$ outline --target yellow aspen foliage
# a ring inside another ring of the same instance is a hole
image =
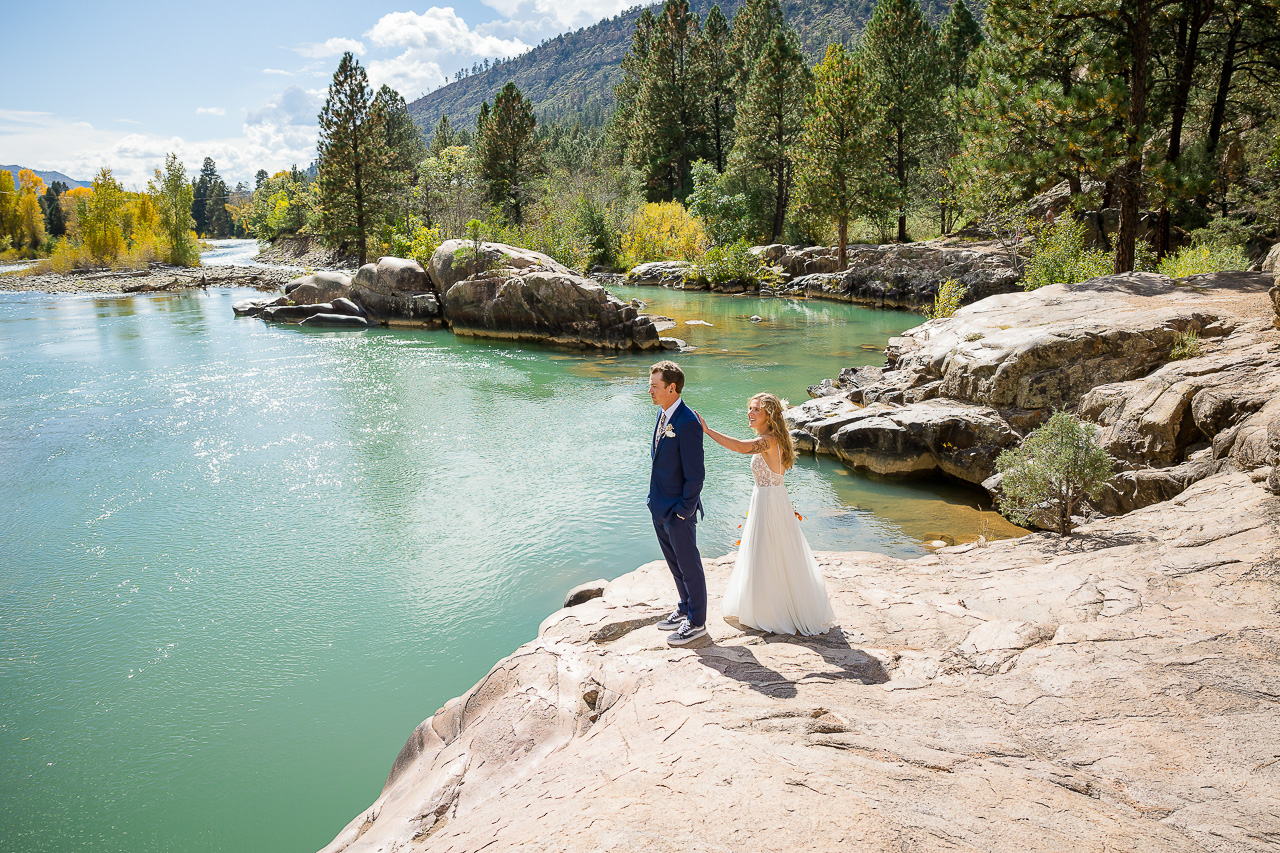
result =
[[[19,240],[14,241],[14,245],[37,250],[45,240],[45,227],[43,213],[39,205],[38,197],[33,194],[22,193],[19,198],[18,206]]]
[[[81,240],[94,258],[106,262],[114,262],[125,248],[124,221],[127,206],[124,188],[113,177],[110,169],[103,167],[92,182],[92,192],[78,201],[77,206]]]
[[[684,206],[678,201],[643,204],[636,213],[630,227],[621,237],[623,264],[629,267],[650,261],[667,260],[695,261],[706,251],[710,242],[700,222],[689,214]]]

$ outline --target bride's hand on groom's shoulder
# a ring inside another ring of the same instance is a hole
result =
[[[695,409],[694,413],[698,419],[704,433],[708,432],[709,430],[705,420],[703,418]]]

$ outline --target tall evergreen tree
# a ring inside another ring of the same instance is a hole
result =
[[[67,230],[65,213],[61,204],[61,196],[65,189],[59,192],[61,182],[55,181],[45,192],[42,205],[45,219],[46,232],[53,237],[60,237],[65,236]]]
[[[971,57],[983,42],[982,30],[964,0],[954,0],[953,6],[939,28],[939,42],[947,83],[951,88],[953,97],[962,89],[973,86],[974,76]]]
[[[633,128],[638,129],[632,139],[634,161],[644,174],[651,201],[684,199],[689,189],[689,169],[701,153],[705,136],[703,93],[700,76],[702,68],[698,55],[702,45],[698,18],[690,12],[688,0],[666,0],[655,25],[637,96]]]
[[[458,135],[455,131],[447,115],[441,115],[434,132],[427,154],[432,157],[438,157],[444,149],[458,145]]]
[[[729,61],[733,75],[733,86],[739,104],[744,99],[746,90],[764,52],[771,43],[776,32],[786,27],[780,0],[747,0],[734,16],[729,48]]]
[[[768,177],[768,183],[763,189],[761,214],[767,218],[767,230],[770,241],[776,241],[781,234],[790,199],[794,173],[795,146],[803,128],[805,103],[809,87],[809,74],[794,31],[782,29],[776,31],[761,57],[740,101],[736,127],[737,137],[731,157],[731,169],[747,180],[752,173]]]
[[[328,90],[328,95],[319,117],[318,230],[327,243],[348,252],[354,246],[360,266],[367,262],[369,237],[381,224],[383,209],[391,174],[390,155],[386,147],[382,113],[372,109],[372,95],[365,70],[349,51],[341,59]]]
[[[862,47],[869,79],[884,109],[882,127],[889,140],[890,163],[898,188],[898,241],[907,242],[906,210],[911,198],[913,173],[927,151],[938,144],[946,122],[941,97],[945,80],[935,33],[922,12],[918,0],[879,0],[864,33]]]
[[[886,140],[877,132],[882,108],[868,85],[858,58],[849,56],[840,43],[829,46],[823,61],[814,70],[813,88],[808,101],[802,136],[796,149],[798,194],[814,212],[835,221],[838,233],[838,258],[841,270],[847,266],[848,222],[854,216],[878,212],[892,195],[890,176],[886,169]]]
[[[209,221],[210,199],[215,183],[220,180],[215,161],[209,157],[205,157],[199,174],[194,183],[193,188],[192,216],[194,220],[196,233],[201,236],[209,234]]]
[[[205,206],[206,236],[216,239],[224,239],[231,236],[233,225],[227,206],[230,200],[228,186],[219,176],[209,185],[207,202]]]
[[[259,169],[255,175],[255,190],[261,188],[264,183],[270,177],[268,173],[265,169]]]
[[[390,165],[393,170],[408,175],[408,184],[416,182],[418,165],[427,153],[421,134],[409,113],[405,100],[397,91],[384,84],[379,89],[373,101],[372,109],[381,112],[386,145],[391,155]]]
[[[490,203],[501,206],[505,214],[518,225],[522,222],[525,208],[534,180],[542,170],[538,141],[535,136],[536,122],[531,104],[513,82],[507,82],[495,98],[492,112],[482,109],[482,118],[477,127],[476,158],[479,173],[487,188],[487,197]]]
[[[699,75],[704,88],[705,126],[707,155],[718,172],[723,173],[732,147],[736,101],[733,87],[734,69],[729,59],[732,34],[727,21],[718,4],[711,7],[703,27],[701,48],[697,57],[701,68]]]

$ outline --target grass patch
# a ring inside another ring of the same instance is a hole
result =
[[[1203,354],[1203,342],[1196,330],[1190,329],[1179,333],[1170,354],[1170,361],[1183,360],[1198,357]]]

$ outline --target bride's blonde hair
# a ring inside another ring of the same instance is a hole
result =
[[[751,398],[751,402],[758,402],[765,415],[765,422],[768,432],[778,441],[781,453],[780,461],[784,471],[790,470],[794,465],[796,456],[793,442],[789,430],[783,417],[783,410],[788,406],[787,402],[770,393],[758,393]]]

